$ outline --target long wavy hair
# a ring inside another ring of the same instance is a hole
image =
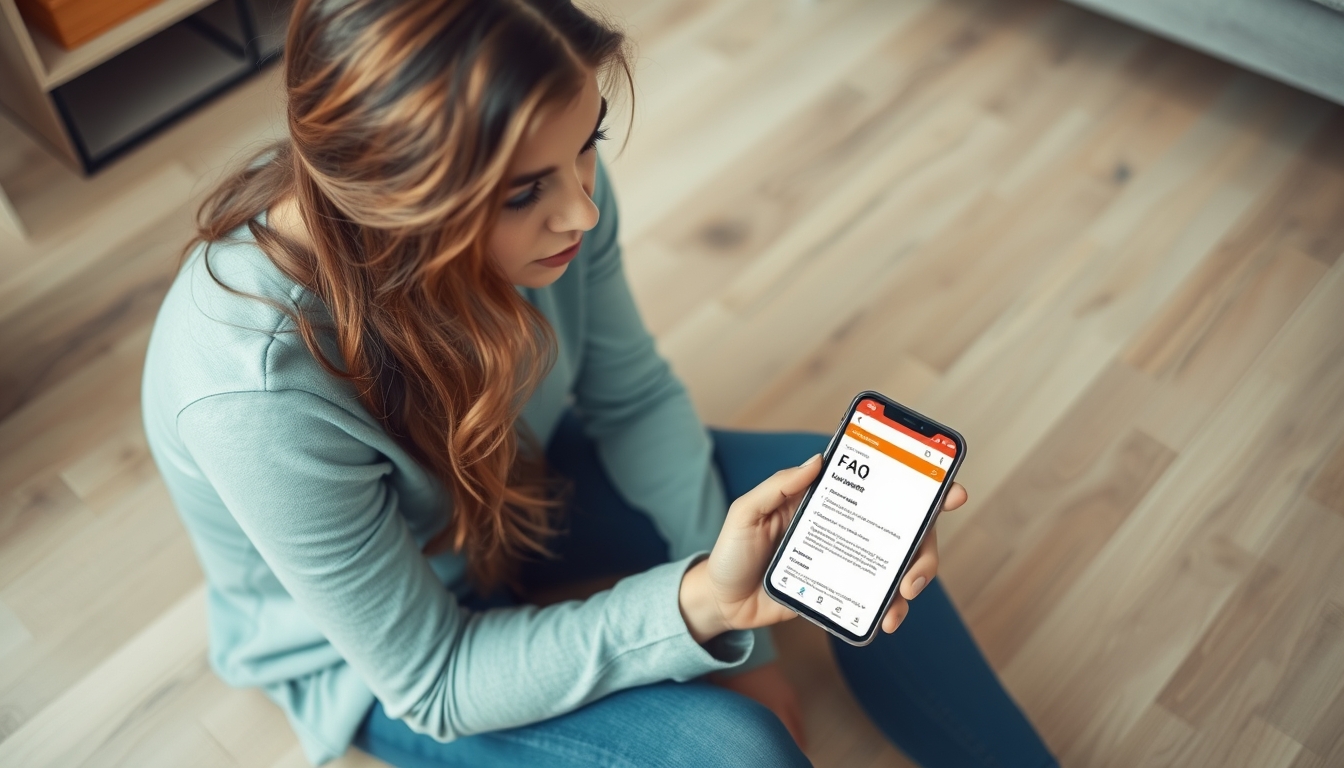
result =
[[[298,0],[291,19],[284,57],[288,137],[254,155],[214,191],[199,210],[196,243],[222,242],[243,225],[279,269],[322,301],[327,318],[284,306],[310,352],[331,375],[351,381],[361,403],[396,441],[441,481],[453,500],[442,530],[425,545],[427,555],[452,549],[465,555],[472,580],[484,588],[511,581],[523,556],[545,554],[557,507],[538,444],[518,431],[520,411],[553,362],[555,342],[549,323],[510,284],[485,248],[504,202],[509,164],[527,129],[546,107],[568,104],[594,70],[609,84],[618,74],[631,83],[625,39],[617,30],[564,0]],[[258,216],[285,200],[293,200],[312,243],[301,245],[265,225]],[[333,339],[340,359],[329,359],[321,347],[324,338]]]

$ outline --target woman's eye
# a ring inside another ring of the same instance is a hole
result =
[[[595,149],[598,142],[606,140],[608,138],[605,132],[605,128],[600,128],[594,132],[585,146],[582,152],[587,152]]]
[[[506,200],[505,207],[511,210],[520,211],[525,209],[536,203],[539,199],[540,183],[534,183],[525,191]]]

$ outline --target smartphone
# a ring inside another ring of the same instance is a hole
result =
[[[880,628],[880,622],[923,539],[933,523],[967,450],[962,435],[874,391],[863,391],[853,399],[825,453],[823,467],[805,495],[764,577],[764,589],[772,598],[850,644],[860,646],[872,642]]]

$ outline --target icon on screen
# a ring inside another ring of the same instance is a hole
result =
[[[926,459],[927,458],[931,457],[931,451],[927,450],[925,452]]]
[[[788,576],[786,575],[781,577],[781,583],[786,584],[788,583]]]
[[[815,603],[820,604],[823,602],[823,596],[819,595],[818,596]]]
[[[804,594],[807,587],[803,586],[797,591],[800,596]]]

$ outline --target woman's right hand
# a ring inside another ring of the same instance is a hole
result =
[[[798,467],[781,470],[732,503],[718,538],[708,558],[689,569],[683,578],[680,595],[681,610],[693,638],[702,643],[724,631],[769,626],[795,617],[796,613],[768,597],[762,586],[765,572],[782,536],[791,521],[803,494],[820,469],[820,454]]]

